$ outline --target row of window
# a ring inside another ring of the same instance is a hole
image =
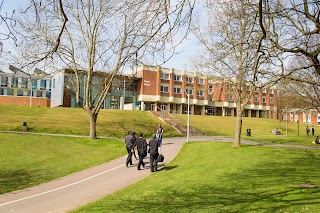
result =
[[[19,82],[19,78],[16,77],[12,77],[10,83],[8,77],[1,77],[1,87],[15,87],[24,88],[28,88],[28,82],[31,80],[27,78],[20,78],[20,85]],[[47,85],[47,80],[40,80],[40,85],[39,89],[41,90],[45,90]],[[37,89],[38,85],[37,86],[38,82],[37,80],[33,81],[32,82],[32,89]],[[51,87],[51,81],[49,81],[49,87]]]
[[[160,77],[161,79],[166,80],[170,80],[170,75],[167,73],[161,72]],[[180,82],[182,81],[182,77],[183,76],[179,75],[174,74],[173,79],[174,81],[178,81]],[[186,82],[190,83],[194,83],[194,78],[189,76],[186,76]],[[203,85],[204,85],[204,79],[198,78],[198,84]]]
[[[180,87],[174,87],[173,90],[174,94],[182,94],[182,91]],[[167,86],[161,86],[160,89],[161,92],[168,93],[169,91],[169,87]],[[191,95],[193,94],[193,90],[188,88],[185,90],[186,94]],[[200,90],[198,90],[197,93],[198,96],[202,96],[204,95],[204,91]]]
[[[3,96],[14,96],[12,95],[19,96],[26,96],[30,97],[31,91],[32,90],[25,90],[19,89],[15,91],[9,88],[0,88],[0,95]],[[51,97],[51,93],[52,92],[43,90],[44,91],[35,90],[37,91],[32,91],[32,96],[35,97],[47,97],[49,100]]]
[[[167,73],[161,72],[160,77],[161,75],[161,79],[166,80],[170,80],[170,75]],[[174,74],[173,79],[174,81],[178,81],[180,82],[182,81],[182,77],[183,76]],[[194,83],[194,78],[192,77],[186,76],[186,82],[190,83]],[[200,78],[197,79],[199,85],[204,85],[204,79]],[[264,94],[268,93],[267,92],[267,89],[263,89],[260,91]],[[212,92],[212,87],[213,86],[209,85],[209,92]],[[246,86],[246,90],[248,91],[250,90],[250,86]],[[272,89],[270,89],[270,94],[272,94],[274,93]],[[232,85],[229,85],[230,92],[232,89]],[[258,91],[257,87],[255,90],[256,91]]]

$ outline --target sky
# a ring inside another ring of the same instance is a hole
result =
[[[182,70],[193,71],[191,70],[190,69],[190,59],[191,57],[192,59],[199,49],[195,36],[191,34],[189,34],[187,38],[177,47],[175,51],[180,53],[175,55],[171,58],[171,59],[161,66],[164,67],[169,68],[173,68],[178,70]],[[13,12],[13,11],[22,6],[24,5],[21,5],[29,1],[22,0],[0,0],[0,5],[2,1],[3,1],[2,10],[0,11],[1,15],[2,15],[6,14],[10,16]],[[4,51],[8,52],[10,50],[14,48],[13,42],[9,40],[4,40],[6,41],[2,41],[4,45]],[[5,70],[7,70],[6,69],[2,67],[8,67],[8,65],[4,64],[6,60],[4,60],[5,54],[1,54],[3,55],[0,55],[0,69]],[[4,24],[0,24],[0,32],[6,32],[6,28],[5,28]],[[150,64],[148,65],[152,65],[154,64]]]

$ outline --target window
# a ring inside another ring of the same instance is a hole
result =
[[[199,78],[198,80],[198,84],[203,85],[204,83],[204,79]]]
[[[182,79],[181,75],[174,75],[174,81],[181,81]]]
[[[273,89],[270,89],[270,94],[274,94]]]
[[[228,100],[234,100],[234,95],[232,94],[228,94],[227,97]]]
[[[161,72],[161,79],[165,80],[169,80],[169,75],[170,74],[166,73]]]
[[[270,104],[273,104],[273,97],[270,97]]]
[[[193,77],[186,76],[186,82],[191,83],[193,83]]]
[[[186,89],[186,93],[190,95],[192,95],[193,92],[192,89]]]
[[[256,104],[259,100],[259,97],[258,96],[254,96],[254,101]]]
[[[46,80],[41,80],[40,83],[40,88],[41,90],[45,90],[46,88]]]
[[[208,87],[208,93],[212,93],[213,91],[213,87],[214,86],[210,85]]]
[[[262,93],[266,94],[264,93],[266,93],[266,89],[262,89]]]
[[[22,78],[21,81],[21,88],[27,88],[28,83],[28,79],[26,78]]]
[[[246,86],[246,91],[250,91],[250,86]]]
[[[6,77],[1,77],[1,87],[7,87],[8,82],[8,78]]]
[[[169,89],[168,90],[168,86],[161,86],[160,90],[161,92],[165,92],[168,93]]]
[[[266,103],[266,97],[264,95],[262,98],[262,103]]]
[[[53,79],[53,83],[52,88],[55,88],[55,79]]]
[[[18,85],[18,78],[14,77],[12,79],[12,87],[17,87]]]
[[[198,96],[203,96],[204,94],[205,93],[201,90],[200,89],[197,93]]]
[[[181,94],[181,88],[175,87],[174,88],[174,94]]]

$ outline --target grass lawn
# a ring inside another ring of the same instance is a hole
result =
[[[62,137],[58,137],[35,135],[27,135],[0,133],[0,147],[1,145],[0,154],[1,163],[0,172],[0,194],[37,185],[75,172],[101,164],[126,154],[123,141],[112,139],[101,139],[92,141],[86,138]]]
[[[2,130],[21,131],[22,122],[27,122],[29,131],[32,132],[42,132],[47,133],[62,134],[89,135],[89,117],[83,109],[77,108],[61,108],[63,107],[55,108],[36,107],[22,106],[0,106],[0,129]],[[160,122],[165,130],[166,137],[181,136],[178,132],[170,126],[162,122],[148,112],[144,111],[112,110],[108,110],[102,109],[99,114],[97,122],[97,136],[104,136],[124,138],[127,133],[127,130],[131,130],[137,133],[142,132],[149,138],[155,132]]]
[[[245,139],[260,142],[274,143],[285,144],[292,144],[314,146],[316,146],[310,142],[314,141],[315,137],[311,136],[306,136],[305,129],[307,125],[311,128],[311,125],[306,123],[300,123],[298,128],[298,122],[288,122],[288,136],[286,136],[286,121],[282,121],[271,119],[255,118],[251,118],[243,117],[242,138]],[[190,125],[191,125],[197,128],[206,135],[217,135],[221,136],[234,137],[235,131],[235,127],[236,117],[208,116],[190,115]],[[272,130],[276,128],[282,130],[283,135],[273,135]],[[187,121],[187,115],[174,115],[178,118],[185,122]],[[320,127],[315,126],[315,135],[320,134]],[[251,136],[249,137],[246,136],[246,129],[251,129]]]
[[[240,148],[232,148],[229,143],[192,142],[185,145],[176,158],[160,171],[141,181],[102,199],[79,209],[73,212],[319,212],[320,188],[301,187],[300,184],[320,186],[320,180],[319,176],[320,170],[320,152],[316,150],[296,149],[253,146],[244,145]]]

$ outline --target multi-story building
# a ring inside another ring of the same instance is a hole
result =
[[[103,108],[108,109],[152,110],[155,111],[164,110],[173,113],[185,114],[189,112],[196,115],[236,116],[236,104],[235,95],[231,86],[227,81],[209,76],[196,73],[160,67],[142,65],[129,74],[116,76],[113,81],[111,90],[104,101]],[[74,73],[67,69],[57,73],[53,76],[43,75],[44,73],[39,70],[32,75],[29,75],[19,70],[11,69],[13,73],[1,73],[1,78],[0,103],[14,104],[18,105],[51,106],[78,107],[75,99],[75,95],[71,83],[74,79]],[[245,108],[244,117],[277,118],[277,90],[274,88],[267,88],[255,91]],[[102,72],[94,72],[92,93],[95,94],[101,83],[108,73]],[[80,95],[85,101],[85,89],[86,74],[80,76]],[[244,95],[248,94],[249,87],[245,85],[243,87]],[[40,102],[44,99],[45,103]]]
[[[288,109],[287,115],[285,112],[283,119],[286,120],[293,122],[305,123],[310,125],[319,126],[320,126],[320,114],[317,110],[313,110],[295,109]]]
[[[5,105],[14,105],[37,106],[43,106],[48,107],[50,106],[51,90],[51,76],[38,69],[36,69],[32,75],[26,73],[10,65],[9,67],[9,71],[7,72],[0,71],[0,83],[1,81],[0,90],[0,104]]]
[[[141,77],[141,81],[138,82],[138,94],[137,99],[141,109],[154,110],[166,110],[172,112],[185,114],[189,111],[191,114],[202,115],[235,116],[236,112],[235,94],[228,82],[205,75],[172,69],[150,66],[142,66],[137,70],[136,75]],[[277,90],[274,88],[268,88],[256,91],[249,101],[245,110],[244,116],[247,117],[273,118],[277,118]],[[243,92],[249,93],[249,86],[244,85]],[[190,100],[190,109],[188,109],[188,95]]]
[[[178,113],[185,114],[189,112],[196,115],[236,116],[236,111],[235,96],[229,84],[220,79],[210,77],[210,76],[172,69],[143,65],[129,75],[118,75],[113,81],[111,90],[104,103],[103,108],[150,110],[155,111],[164,110],[173,113]],[[248,117],[277,118],[277,109],[276,105],[277,95],[276,90],[270,88],[254,92],[253,96],[247,105],[244,116]],[[75,96],[71,89],[70,83],[73,73],[66,70],[58,74],[53,78],[54,85],[52,89],[52,105],[71,107],[77,107],[75,100]],[[98,85],[100,81],[99,79],[106,75],[96,71],[94,75],[94,85]],[[188,97],[190,107],[188,110]],[[244,84],[244,92],[247,89]],[[82,93],[83,98],[84,100],[84,93]],[[84,87],[79,89],[82,91]]]

